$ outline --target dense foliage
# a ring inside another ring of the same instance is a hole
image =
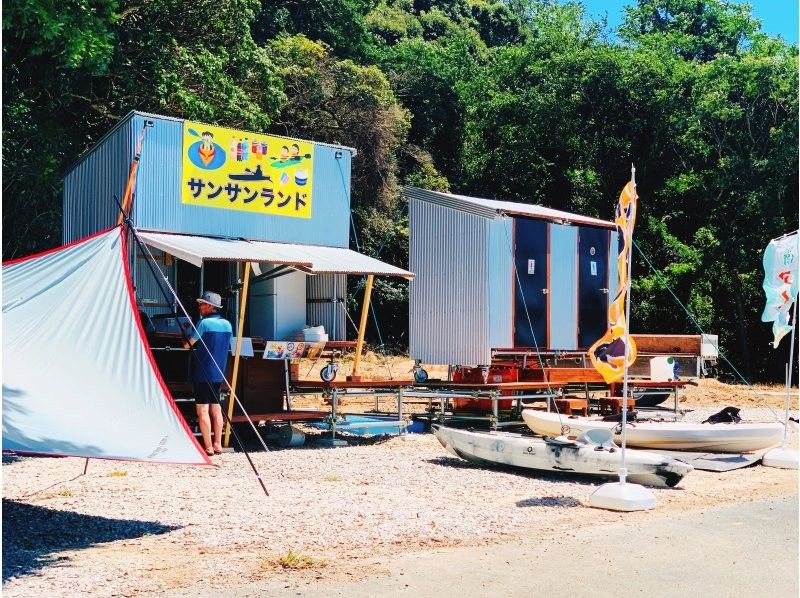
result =
[[[761,253],[769,239],[798,227],[798,47],[762,33],[748,6],[724,0],[632,0],[618,32],[588,17],[579,3],[549,0],[230,0],[153,0],[144,3],[125,0],[18,0],[3,8],[4,260],[57,244],[60,237],[60,177],[66,167],[131,108],[353,146],[360,151],[353,165],[354,236],[363,251],[402,266],[407,261],[408,223],[399,188],[403,184],[538,204],[610,219],[617,195],[635,161],[641,201],[636,241],[657,270],[653,271],[639,255],[634,265],[633,330],[692,334],[697,330],[666,290],[665,281],[707,331],[719,334],[723,348],[746,376],[781,379],[781,365],[769,348],[770,326],[761,323]],[[383,280],[374,293],[379,332],[373,325],[370,340],[402,348],[407,344],[407,285]]]

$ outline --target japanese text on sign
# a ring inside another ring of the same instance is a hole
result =
[[[187,121],[184,125],[183,148],[183,164],[181,203],[216,208],[240,210],[258,213],[303,218],[311,218],[313,155],[313,147],[311,143],[201,124]]]

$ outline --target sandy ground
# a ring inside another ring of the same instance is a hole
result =
[[[236,598],[285,595],[315,598],[321,595],[360,598],[434,595],[438,598],[461,598],[471,596],[531,597],[568,594],[572,598],[655,596],[662,598],[683,598],[687,596],[768,596],[772,598],[796,598],[798,594],[798,514],[796,498],[772,498],[688,512],[681,517],[654,517],[645,522],[620,522],[603,525],[581,526],[567,533],[528,536],[516,541],[476,547],[453,547],[407,551],[383,560],[387,572],[360,580],[297,580],[276,578],[244,584],[220,593],[211,591],[202,595]],[[181,595],[177,591],[164,595],[170,598]]]
[[[93,460],[83,476],[84,460],[73,458],[3,457],[3,593],[8,596],[155,595],[197,595],[202,589],[224,596],[235,588],[282,581],[286,589],[305,584],[364,583],[390,575],[392,560],[424,548],[487,549],[540,539],[543,547],[554,538],[569,538],[579,530],[611,525],[639,526],[668,521],[715,508],[789,497],[796,504],[799,472],[758,466],[726,473],[693,472],[674,489],[654,489],[659,504],[655,511],[621,514],[583,507],[597,483],[582,478],[479,467],[448,455],[431,434],[372,441],[336,449],[317,448],[312,437],[304,448],[252,453],[252,458],[271,492],[266,498],[241,452],[216,457],[217,467],[160,466]],[[772,419],[767,405],[782,406],[783,396],[743,394],[744,389],[707,381],[684,395],[683,407],[696,417],[728,404],[739,405],[749,419]],[[749,543],[742,537],[742,559],[746,559]],[[791,429],[790,443],[797,448],[797,429]],[[476,587],[463,595],[487,595]]]

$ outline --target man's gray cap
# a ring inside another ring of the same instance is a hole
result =
[[[197,301],[199,303],[205,303],[217,308],[222,308],[222,303],[221,296],[215,292],[209,291],[205,291]]]

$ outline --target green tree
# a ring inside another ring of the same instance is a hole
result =
[[[5,4],[3,12],[3,198],[3,255],[6,260],[57,244],[60,240],[61,214],[58,180],[61,170],[83,150],[86,132],[81,130],[84,124],[104,119],[106,111],[104,106],[85,96],[87,81],[105,75],[114,50],[115,38],[114,26],[118,13],[118,2],[92,2],[90,11],[87,2],[71,0],[57,4],[42,0],[29,0]]]
[[[352,204],[356,210],[373,204],[391,206],[397,197],[396,165],[398,152],[405,139],[409,124],[409,114],[398,102],[384,74],[376,66],[361,66],[348,59],[340,60],[331,54],[327,47],[304,36],[282,36],[271,41],[266,48],[277,65],[286,90],[287,101],[283,110],[276,120],[274,128],[283,134],[354,147],[359,151],[352,168]]]

